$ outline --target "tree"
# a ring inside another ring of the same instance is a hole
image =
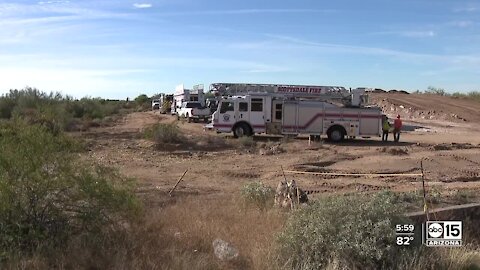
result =
[[[447,91],[446,93],[445,89],[441,88],[437,88],[432,86],[429,86],[425,92],[427,94],[433,94],[443,96],[447,95]]]
[[[135,102],[139,105],[140,105],[150,102],[150,98],[145,94],[143,94],[139,95],[139,96],[135,98]]]

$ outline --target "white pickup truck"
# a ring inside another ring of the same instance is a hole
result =
[[[199,120],[203,120],[204,122],[208,122],[210,117],[210,109],[206,107],[202,106],[203,105],[199,102],[183,102],[181,107],[177,110],[177,117],[180,118],[186,118],[188,122],[195,121],[193,122],[198,122]]]

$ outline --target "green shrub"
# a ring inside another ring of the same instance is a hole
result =
[[[137,106],[137,111],[141,111],[150,110],[151,108],[151,100],[147,95],[143,94],[142,94],[135,98],[135,102]]]
[[[144,134],[145,138],[149,139],[154,140],[158,147],[164,144],[171,144],[180,143],[184,141],[184,139],[181,135],[180,130],[176,123],[164,124],[166,123],[158,123],[144,130]]]
[[[394,196],[394,198],[395,202],[402,203],[406,202],[407,203],[416,203],[419,205],[423,205],[423,195],[421,192],[421,190],[416,190],[418,191],[413,191],[394,193],[392,191],[392,196]]]
[[[273,205],[274,197],[274,191],[271,187],[267,186],[260,182],[252,182],[247,184],[242,187],[241,194],[246,204],[252,205],[259,208],[259,209],[263,210]]]
[[[103,167],[95,166],[80,160],[75,152],[80,148],[77,143],[61,133],[54,136],[47,128],[37,125],[29,125],[22,122],[0,124],[0,257],[7,257],[13,254],[24,254],[39,250],[61,247],[71,236],[97,234],[118,229],[119,222],[129,220],[138,212],[138,204],[131,190],[131,182],[113,171]]]
[[[442,194],[443,188],[440,186],[431,186],[430,188],[426,190],[426,195],[428,204],[429,203],[439,203],[441,202],[443,197],[443,192]]]
[[[403,218],[399,216],[398,209],[394,203],[394,199],[390,194],[382,193],[370,199],[358,196],[332,196],[316,202],[294,213],[287,222],[286,228],[280,235],[278,239],[280,246],[280,258],[286,258],[281,263],[288,269],[323,269],[336,264],[335,268],[344,269],[367,269],[390,268],[405,254],[395,247],[394,236],[395,224],[399,223]]]
[[[6,119],[17,118],[25,120],[32,124],[41,124],[47,127],[51,130],[57,133],[63,130],[69,130],[73,129],[76,122],[74,118],[91,119],[102,119],[111,115],[118,114],[121,109],[126,109],[129,105],[122,101],[106,100],[98,98],[83,98],[80,100],[75,100],[71,97],[67,96],[63,96],[59,93],[48,93],[42,92],[34,88],[27,88],[20,90],[12,90],[8,93],[0,97],[0,118]]]
[[[455,190],[452,195],[452,199],[456,202],[462,204],[468,203],[476,200],[475,191],[465,189],[461,189],[459,190]]]

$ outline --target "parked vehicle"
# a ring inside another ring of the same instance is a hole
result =
[[[195,85],[194,84],[193,89],[185,89],[184,85],[183,84],[176,86],[175,92],[173,95],[171,110],[172,115],[178,114],[177,112],[181,107],[184,102],[188,102],[192,101],[194,102],[198,102],[203,106],[205,106],[205,99],[203,89],[203,85]]]
[[[380,108],[363,106],[368,101],[364,89],[357,89],[349,91],[342,87],[308,86],[272,86],[272,92],[250,93],[240,96],[234,96],[221,99],[217,110],[213,115],[213,128],[219,132],[227,133],[232,132],[235,137],[250,136],[257,134],[295,135],[304,134],[314,136],[327,135],[328,139],[335,142],[341,141],[346,137],[354,138],[361,137],[382,136],[382,112]]]
[[[173,94],[166,94],[162,93],[153,97],[152,102],[152,110],[160,110],[160,113],[164,114],[168,112],[166,111],[170,111],[170,106],[173,100]]]
[[[208,98],[206,101],[206,108],[207,106],[210,110],[210,114],[212,114],[216,111],[218,107],[218,103],[217,98]]]
[[[208,122],[209,119],[211,114],[210,113],[210,109],[206,107],[205,107],[199,102],[183,102],[181,106],[177,111],[177,117],[180,118],[186,118],[188,123],[192,121],[197,122],[202,119],[204,122]]]
[[[161,104],[159,99],[153,99],[152,102],[152,110],[159,110],[160,108],[160,104]]]

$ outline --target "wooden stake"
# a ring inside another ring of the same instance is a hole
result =
[[[187,169],[176,183],[174,187],[170,190],[169,195],[170,196],[172,196],[173,191],[175,190],[178,185],[182,180],[183,178],[186,174],[188,170],[189,169]]]
[[[300,204],[300,195],[298,185],[298,183],[296,188],[297,194],[297,200],[299,206]]]
[[[281,167],[281,168],[285,182],[288,182],[284,171],[283,168],[282,164]]]
[[[424,210],[427,220],[428,222],[429,220],[429,215],[427,203],[426,196],[425,181],[424,176],[423,159],[421,161],[421,170],[422,184],[423,194]]]

